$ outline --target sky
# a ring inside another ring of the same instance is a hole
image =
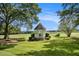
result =
[[[60,17],[57,15],[57,11],[62,10],[62,8],[61,4],[55,3],[40,3],[38,4],[41,9],[41,13],[38,14],[39,19],[42,24],[46,29],[47,30],[57,30],[59,25],[58,21],[59,22],[60,21]],[[27,29],[25,28],[20,29],[23,31]],[[35,23],[35,25],[36,25],[36,24]],[[34,28],[34,27],[33,26],[33,28]]]

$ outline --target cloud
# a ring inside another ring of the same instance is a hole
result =
[[[56,10],[55,12],[49,9],[44,9],[43,8],[42,13],[41,12],[38,16],[43,25],[45,26],[47,30],[57,30],[59,25],[60,18],[61,17],[57,16]]]
[[[46,12],[44,13],[38,15],[38,16],[40,20],[52,21],[53,22],[58,23],[60,21],[59,16],[56,15],[56,13]]]

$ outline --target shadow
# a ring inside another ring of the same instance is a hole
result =
[[[60,56],[58,55],[63,56],[70,55],[70,53],[65,51],[66,50],[60,50],[54,49],[56,50],[52,50],[48,49],[50,50],[44,50],[36,51],[32,51],[27,53],[21,54],[16,54],[19,56],[28,56],[26,55],[31,56]]]
[[[79,38],[77,37],[71,37],[71,39],[79,41]]]
[[[52,41],[49,42],[51,43],[44,45],[44,48],[49,48],[50,50],[55,49],[59,49],[61,51],[63,49],[71,53],[68,53],[68,54],[63,51],[63,53],[58,54],[61,55],[68,55],[72,56],[73,55],[77,55],[75,56],[79,55],[79,52],[75,52],[76,50],[79,51],[79,43],[77,43],[73,41],[67,42],[69,41],[57,41],[59,42],[55,41],[54,42]],[[55,52],[56,52],[56,51],[55,50]],[[66,54],[63,54],[64,53]]]
[[[73,43],[78,43],[79,45],[79,38],[77,37],[71,37],[71,39],[75,42]]]
[[[15,47],[13,46],[17,45],[18,41],[17,40],[13,40],[9,39],[8,40],[0,39],[0,50],[4,50],[5,49]]]
[[[43,44],[45,45],[41,48],[47,48],[47,50],[37,50],[39,51],[32,50],[32,51],[21,54],[16,54],[19,56],[79,56],[79,52],[75,52],[76,50],[79,51],[79,44],[77,43],[72,42],[74,41],[69,41],[68,43],[68,40],[63,41],[65,40],[52,40],[47,42],[50,42],[47,44]]]
[[[23,38],[11,38],[6,40],[4,39],[0,39],[0,50],[9,49],[7,48],[12,48],[17,45],[18,42],[25,41],[25,39]]]
[[[62,36],[57,38],[62,39],[66,40],[64,39],[71,39],[68,37],[64,37]]]
[[[18,44],[11,44],[9,45],[0,45],[0,50],[9,49],[7,48],[12,48],[16,45]]]

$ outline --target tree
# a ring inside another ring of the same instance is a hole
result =
[[[19,27],[15,26],[9,26],[9,29],[12,29],[8,31],[10,32],[8,33],[12,34],[21,33],[21,31]]]
[[[14,4],[10,3],[0,3],[0,21],[4,23],[2,24],[5,24],[4,31],[4,39],[8,39],[9,38],[8,33],[9,35],[9,25],[13,24],[14,25],[16,26],[18,24],[21,26],[21,25],[25,25],[30,27],[31,29],[32,27],[32,25],[33,23],[38,21],[38,19],[37,14],[41,12],[41,10],[37,4],[30,4],[26,3],[28,4],[22,4],[24,3],[20,4],[22,3],[16,4],[12,3]],[[11,30],[11,29],[10,28],[10,30]],[[15,24],[16,24],[16,25],[15,25]]]
[[[62,5],[65,11],[66,10],[70,10],[70,15],[72,15],[72,14],[76,16],[76,20],[74,21],[75,23],[75,27],[79,25],[79,3],[63,3]],[[69,13],[68,12],[68,14],[69,14]]]
[[[59,30],[65,32],[67,35],[67,37],[70,37],[72,32],[75,28],[75,26],[74,21],[72,21],[68,19],[66,20],[60,21]]]
[[[9,25],[8,30],[9,30],[9,34],[20,33],[21,33],[21,31],[19,27],[17,26]],[[4,34],[5,25],[3,23],[3,25],[0,30],[0,34]]]
[[[64,9],[61,11],[60,10],[58,14],[60,15],[60,19],[61,19],[59,23],[60,23],[59,29],[65,32],[69,38],[72,32],[75,28],[76,26],[76,22],[78,19],[77,14],[79,13],[75,13],[77,12],[75,11],[79,9],[74,7],[77,5],[78,7],[78,4],[63,4]]]

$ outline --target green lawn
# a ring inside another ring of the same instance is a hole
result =
[[[23,56],[31,55],[36,56],[61,56],[70,55],[68,56],[72,55],[71,56],[75,55],[79,55],[79,33],[72,33],[71,38],[67,38],[65,34],[63,33],[62,32],[60,37],[55,37],[53,36],[57,33],[50,33],[51,37],[51,39],[50,40],[38,41],[29,41],[31,42],[27,41],[29,36],[31,35],[29,34],[22,34],[14,35],[10,35],[11,38],[17,38],[15,37],[19,38],[17,37],[24,38],[27,40],[25,41],[19,42],[15,45],[12,45],[2,49],[0,49],[0,56],[16,56],[14,55]],[[0,36],[0,37],[4,37],[2,36]]]

